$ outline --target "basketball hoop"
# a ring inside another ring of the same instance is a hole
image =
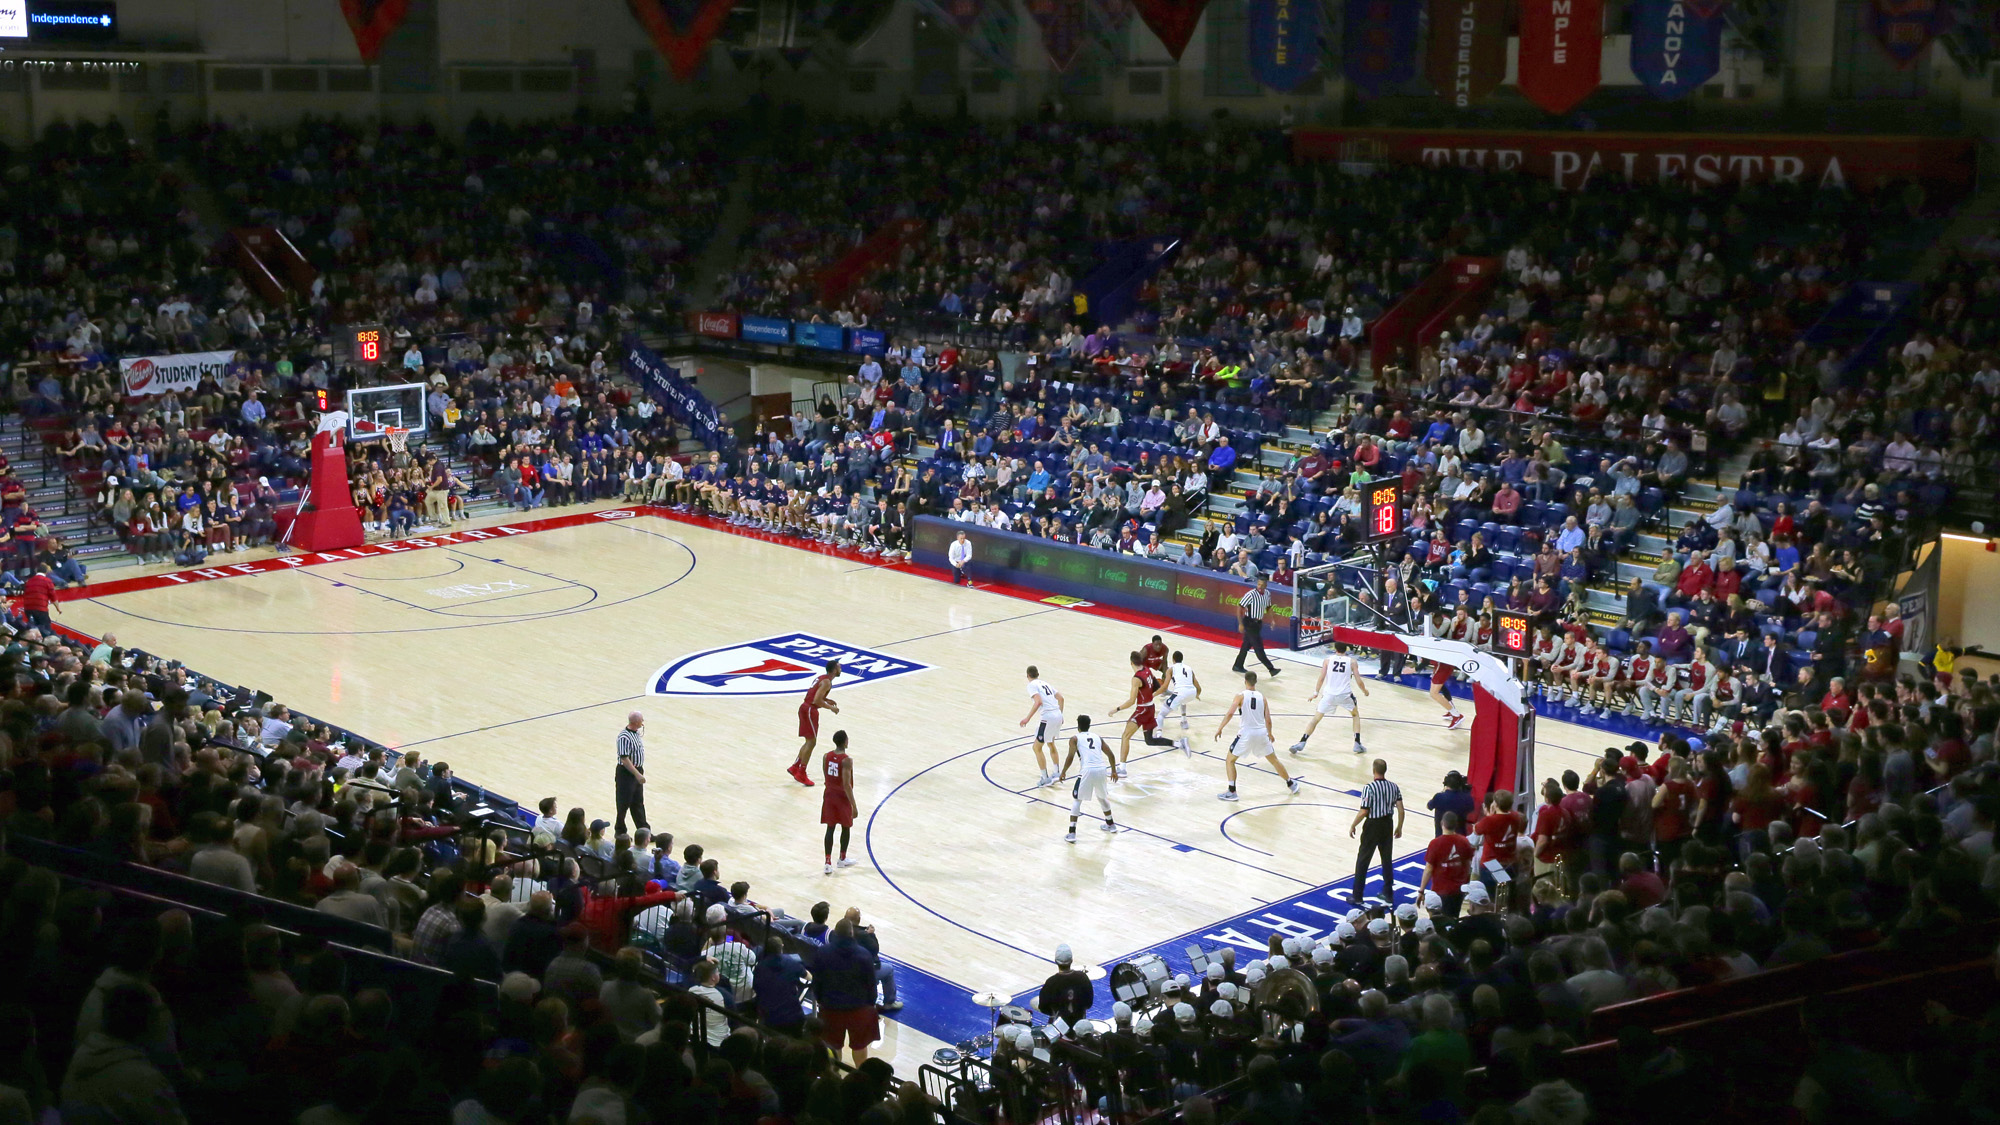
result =
[[[388,445],[393,455],[400,456],[406,454],[410,431],[406,428],[390,426],[384,430]]]

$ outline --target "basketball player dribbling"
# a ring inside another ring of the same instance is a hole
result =
[[[1318,700],[1314,715],[1300,738],[1288,748],[1295,755],[1303,752],[1321,720],[1344,708],[1351,713],[1353,726],[1353,753],[1366,753],[1361,738],[1361,718],[1354,692],[1357,687],[1363,696],[1369,694],[1365,681],[1359,676],[1356,660],[1345,645],[1337,645],[1323,661],[1315,690]]]
[[[844,868],[856,865],[846,856],[856,809],[853,793],[853,762],[848,750],[848,733],[840,729],[832,734],[833,748],[823,756],[822,765],[825,787],[823,791],[821,822],[825,826],[824,843],[824,874],[832,874],[836,866]],[[836,865],[833,850],[834,829],[838,825],[840,841],[839,858]]]
[[[1429,693],[1429,697],[1444,709],[1444,722],[1448,729],[1457,729],[1464,721],[1465,717],[1457,708],[1455,703],[1447,691],[1447,686],[1452,676],[1457,670],[1452,664],[1434,660]]]
[[[807,787],[816,785],[805,773],[815,746],[820,720],[819,711],[823,709],[838,713],[839,707],[830,697],[830,692],[841,671],[838,660],[828,660],[824,673],[813,681],[799,707],[799,733],[804,741],[794,762],[786,771],[794,780]]]
[[[1173,651],[1167,679],[1164,707],[1158,713],[1163,726],[1165,719],[1177,714],[1179,718],[1179,735],[1174,742],[1188,759],[1192,756],[1189,734],[1188,707],[1192,701],[1200,699],[1201,689],[1198,679],[1180,651]]]
[[[1129,744],[1132,734],[1138,730],[1144,730],[1144,743],[1154,746],[1172,746],[1170,741],[1156,735],[1157,724],[1155,697],[1160,682],[1157,672],[1145,662],[1143,650],[1130,653],[1130,661],[1133,667],[1127,699],[1109,712],[1114,717],[1129,706],[1134,710],[1126,724],[1122,735],[1118,759],[1121,766],[1128,766]]]
[[[1030,707],[1027,715],[1018,724],[1024,728],[1032,721],[1036,721],[1034,747],[1039,773],[1036,789],[1054,784],[1057,779],[1057,772],[1048,768],[1048,763],[1059,760],[1056,740],[1062,724],[1063,696],[1040,678],[1036,666],[1028,666],[1026,670]],[[1048,751],[1045,759],[1044,752],[1045,744]]]
[[[1169,651],[1160,634],[1154,634],[1149,642],[1140,651],[1146,667],[1158,677],[1165,676],[1165,666]]]
[[[1085,800],[1095,796],[1103,811],[1102,831],[1115,832],[1116,828],[1109,799],[1108,780],[1119,780],[1117,765],[1104,739],[1090,731],[1091,719],[1087,716],[1078,716],[1077,732],[1069,741],[1068,750],[1056,780],[1064,780],[1071,763],[1078,763],[1080,772],[1072,791],[1072,808],[1065,842],[1076,842],[1076,826]]]
[[[1277,757],[1267,700],[1256,688],[1258,677],[1255,671],[1245,671],[1244,689],[1234,697],[1213,737],[1218,741],[1232,719],[1241,714],[1238,736],[1231,742],[1225,761],[1228,790],[1217,797],[1226,801],[1237,801],[1237,762],[1238,758],[1264,757],[1283,781],[1291,793],[1299,793],[1303,776],[1291,776]]]

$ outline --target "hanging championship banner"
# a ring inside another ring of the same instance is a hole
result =
[[[1258,83],[1280,92],[1289,92],[1295,89],[1318,69],[1321,55],[1318,0],[1249,0],[1247,11],[1248,25],[1248,48],[1250,68]]]
[[[1519,28],[1518,87],[1523,95],[1550,114],[1565,114],[1600,86],[1603,18],[1601,0],[1519,0]]]
[[[1065,71],[1075,59],[1082,46],[1085,30],[1084,0],[1024,0],[1027,11],[1040,28],[1045,51],[1057,72]]]
[[[1375,97],[1414,79],[1422,7],[1407,0],[1346,0],[1343,42],[1343,70],[1347,79],[1366,96]]]
[[[688,82],[699,71],[707,51],[732,7],[732,0],[627,0],[629,9],[646,30],[678,81]]]
[[[1133,0],[1133,4],[1142,20],[1160,41],[1168,53],[1175,61],[1179,61],[1199,22],[1207,0]]]
[[[1430,0],[1430,27],[1427,60],[1427,77],[1441,97],[1460,109],[1487,98],[1505,79],[1508,37],[1506,0]]]
[[[339,0],[342,13],[354,37],[363,61],[372,64],[377,60],[383,43],[407,15],[410,0]]]
[[[1900,67],[1907,67],[1917,59],[1946,25],[1946,7],[1940,0],[1870,0],[1865,14],[1875,38],[1885,53]]]
[[[931,14],[959,33],[962,41],[977,56],[982,65],[1011,75],[1015,69],[1014,48],[1017,20],[1010,4],[1002,0],[917,0],[918,8]]]
[[[1127,61],[1129,54],[1129,37],[1127,33],[1132,13],[1130,0],[1086,0],[1086,19],[1089,35],[1103,47],[1107,57],[1122,65]]]
[[[1635,76],[1654,96],[1669,100],[1685,97],[1720,72],[1723,21],[1720,3],[1699,4],[1685,0],[1632,0],[1630,7],[1630,63]]]

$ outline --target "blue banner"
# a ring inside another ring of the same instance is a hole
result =
[[[878,355],[882,355],[886,349],[886,335],[882,330],[867,328],[853,328],[848,331],[848,351]]]
[[[1687,97],[1719,72],[1724,21],[1719,7],[1694,3],[1689,0],[1632,0],[1630,7],[1630,65],[1637,79],[1657,98],[1672,100]]]
[[[1320,64],[1319,0],[1249,0],[1247,12],[1250,69],[1259,83],[1279,92],[1290,92],[1315,73]]]
[[[794,340],[798,345],[838,351],[844,349],[844,329],[836,324],[818,323],[799,321],[793,324]]]
[[[785,344],[791,342],[791,322],[784,319],[746,315],[741,318],[740,333],[742,339],[759,342]]]
[[[730,452],[733,448],[733,439],[716,409],[694,385],[685,379],[658,354],[632,336],[626,342],[623,366],[626,374],[640,384],[655,401],[670,412],[674,418],[688,426],[695,437],[709,449]]]
[[[1364,96],[1378,97],[1412,81],[1416,76],[1420,25],[1425,6],[1406,0],[1346,0],[1344,12],[1343,69],[1346,77]]]

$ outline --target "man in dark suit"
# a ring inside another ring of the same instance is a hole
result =
[[[1383,578],[1383,594],[1377,606],[1388,626],[1398,632],[1409,632],[1411,628],[1410,606],[1397,578],[1393,576]],[[1380,658],[1379,674],[1381,678],[1388,679],[1401,676],[1407,661],[1407,654],[1399,651],[1384,651]]]
[[[1719,646],[1722,658],[1718,663],[1725,667],[1733,668],[1741,666],[1755,668],[1761,648],[1757,641],[1752,639],[1747,630],[1739,628],[1731,631]]]

